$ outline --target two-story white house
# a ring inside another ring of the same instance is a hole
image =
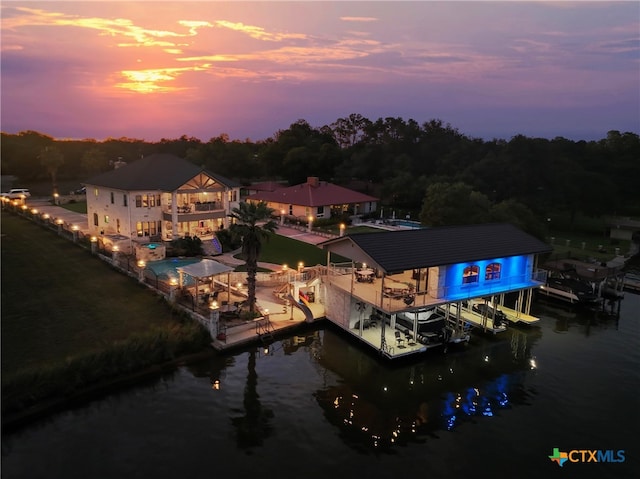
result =
[[[84,184],[86,188],[88,227],[92,235],[112,238],[111,244],[129,243],[128,249],[132,249],[131,241],[143,243],[154,241],[168,241],[185,236],[212,237],[216,231],[229,226],[229,214],[240,203],[240,184],[210,172],[172,154],[153,154],[131,163],[88,179]]]

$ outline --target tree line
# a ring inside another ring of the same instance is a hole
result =
[[[534,138],[518,135],[510,139],[483,140],[466,136],[450,125],[434,119],[423,123],[392,117],[369,120],[357,113],[318,128],[300,119],[264,141],[232,140],[224,133],[205,142],[189,136],[152,142],[130,138],[95,140],[57,140],[43,133],[28,131],[12,134],[2,133],[2,174],[16,175],[24,183],[42,180],[75,179],[82,181],[109,169],[119,159],[129,163],[152,153],[170,153],[245,184],[260,180],[285,180],[290,184],[302,183],[309,176],[356,188],[379,197],[383,206],[411,212],[428,224],[436,225],[510,218],[514,220],[542,219],[553,212],[565,211],[593,216],[607,214],[640,215],[640,139],[637,133],[612,131],[599,141],[574,141],[559,137],[552,139]]]

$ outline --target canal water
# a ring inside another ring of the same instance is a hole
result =
[[[300,478],[476,477],[489,478],[640,478],[638,457],[640,426],[640,296],[627,293],[617,319],[594,312],[574,310],[559,303],[535,300],[533,313],[542,318],[538,327],[514,327],[496,336],[473,335],[470,344],[428,353],[418,359],[394,365],[382,361],[325,324],[272,343],[268,349],[253,348],[198,363],[43,420],[2,437],[2,479],[33,478],[240,478],[249,477]],[[561,467],[549,458],[555,448],[571,457]],[[574,451],[601,451],[593,455]],[[604,460],[596,464],[590,458],[599,457]]]

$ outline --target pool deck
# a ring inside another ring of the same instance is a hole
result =
[[[306,324],[304,313],[299,308],[289,306],[284,310],[284,304],[275,295],[272,287],[258,287],[256,291],[256,301],[261,309],[268,309],[270,312],[267,320],[258,321],[254,323],[248,323],[246,327],[232,327],[226,330],[226,338],[222,340],[214,338],[212,342],[213,348],[219,351],[224,351],[253,344],[268,344],[273,340],[273,336],[289,332],[302,327]],[[260,334],[256,328],[256,323],[263,325],[268,322],[267,330],[262,329]],[[316,309],[313,316],[319,319],[320,308],[312,305],[311,310]]]

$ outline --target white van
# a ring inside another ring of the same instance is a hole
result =
[[[29,190],[25,188],[17,188],[15,189],[11,189],[8,193],[4,193],[0,194],[4,197],[8,197],[10,199],[20,199],[27,198],[31,196]]]

